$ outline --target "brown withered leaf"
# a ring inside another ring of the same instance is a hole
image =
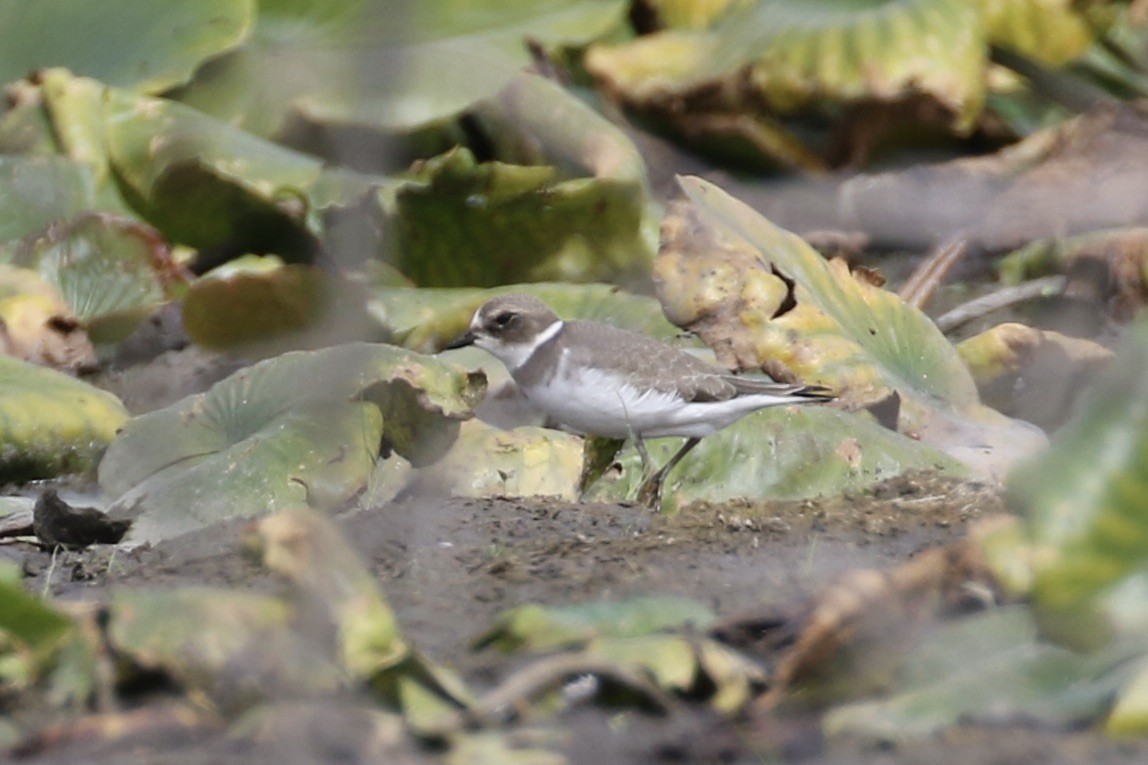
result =
[[[902,565],[886,570],[861,569],[847,574],[819,594],[799,626],[791,646],[784,653],[773,672],[770,691],[756,702],[759,713],[787,701],[816,704],[861,695],[886,685],[906,653],[928,626],[947,615],[987,605],[1000,599],[998,588],[986,565],[979,545],[970,537],[950,545],[928,549]],[[987,527],[999,523],[997,518],[980,522]]]

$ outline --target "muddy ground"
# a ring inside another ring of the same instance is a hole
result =
[[[723,618],[759,614],[788,607],[850,569],[893,566],[927,546],[960,538],[968,521],[1004,510],[998,493],[989,487],[912,475],[888,482],[873,492],[834,500],[695,507],[676,517],[661,517],[635,506],[489,500],[411,498],[341,515],[339,523],[378,577],[407,638],[433,658],[455,665],[478,691],[490,687],[511,670],[514,660],[498,654],[472,652],[470,642],[505,608],[529,601],[558,604],[653,593],[684,595],[706,602]],[[938,738],[899,747],[875,747],[849,741],[823,741],[813,716],[771,720],[722,721],[695,704],[667,717],[583,708],[541,724],[545,742],[565,753],[571,763],[873,763],[1135,763],[1148,761],[1148,746],[1114,742],[1094,733],[1040,730],[1019,726],[953,730]],[[156,729],[115,742],[56,746],[23,761],[39,763],[282,763],[433,762],[439,756],[409,747],[377,754],[353,700],[329,700],[308,711],[305,722],[260,745],[229,737],[224,729]],[[241,523],[229,523],[128,553],[96,549],[56,555],[28,547],[21,550],[32,588],[68,600],[99,600],[113,587],[176,587],[196,584],[271,591],[282,585],[256,565],[240,544]],[[171,702],[172,695],[154,689],[131,703],[158,708]]]

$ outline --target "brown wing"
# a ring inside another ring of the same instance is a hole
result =
[[[601,366],[592,355],[595,349],[609,349],[613,360],[610,367],[623,375],[638,375],[645,379],[652,388],[664,392],[676,391],[688,401],[718,401],[730,399],[738,394],[733,378],[724,370],[709,364],[685,352],[646,336],[594,322],[572,321],[566,322],[563,332],[572,341],[570,347],[575,349],[573,361]]]

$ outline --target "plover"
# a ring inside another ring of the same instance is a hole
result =
[[[474,344],[502,360],[528,400],[561,426],[581,434],[615,438],[633,438],[644,467],[644,479],[639,492],[639,500],[652,505],[658,503],[664,478],[699,441],[754,411],[770,406],[822,402],[834,398],[824,387],[783,383],[740,377],[650,337],[592,321],[562,321],[545,302],[527,294],[510,294],[490,299],[475,312],[467,332],[447,347],[456,348]],[[672,436],[688,438],[679,451],[660,470],[654,471],[643,439]]]

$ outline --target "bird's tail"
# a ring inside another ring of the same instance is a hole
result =
[[[796,399],[809,399],[808,404],[817,401],[830,401],[836,398],[836,394],[829,388],[819,385],[808,385],[797,383],[781,383],[758,379],[732,376],[727,378],[735,387],[739,395],[746,395],[763,394]]]

